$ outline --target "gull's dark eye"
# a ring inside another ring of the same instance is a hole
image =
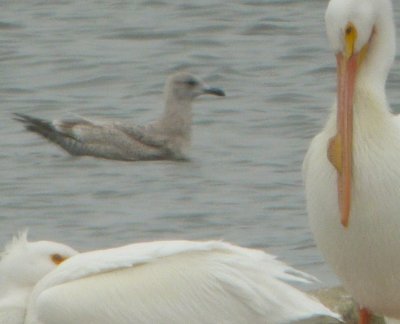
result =
[[[188,79],[185,83],[190,86],[193,87],[197,85],[198,83],[196,80],[191,78],[192,79]]]

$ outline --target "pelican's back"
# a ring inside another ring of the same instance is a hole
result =
[[[316,315],[334,315],[318,302],[279,279],[307,280],[297,276],[298,272],[262,252],[235,247],[219,242],[212,242],[213,246],[209,245],[201,248],[182,250],[178,253],[154,256],[143,262],[138,262],[132,266],[117,268],[50,286],[37,294],[33,311],[43,324],[92,323],[100,324],[113,323],[117,324],[140,323],[286,323],[299,319]],[[292,270],[294,274],[286,273]]]

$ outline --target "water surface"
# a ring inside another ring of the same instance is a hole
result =
[[[302,161],[311,138],[323,127],[333,101],[335,86],[335,60],[327,45],[323,17],[327,0],[180,1],[176,0],[116,1],[104,0],[22,1],[4,0],[0,5],[0,119],[0,243],[4,244],[18,230],[29,227],[31,240],[46,239],[60,241],[81,250],[109,247],[138,241],[168,239],[224,239],[244,246],[261,248],[278,255],[283,260],[320,278],[325,286],[337,284],[335,277],[323,261],[315,246],[308,226],[301,173]],[[130,119],[138,123],[146,123],[162,112],[162,88],[167,75],[182,69],[187,69],[207,80],[211,85],[224,87],[227,98],[203,97],[194,104],[193,144],[190,153],[191,162],[120,162],[89,158],[74,158],[35,135],[27,133],[12,117],[13,111],[52,119],[72,113],[93,117]],[[398,59],[388,81],[390,100],[395,110],[400,111],[399,63]],[[396,18],[400,24],[400,7],[396,5]]]

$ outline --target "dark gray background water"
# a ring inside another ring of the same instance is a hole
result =
[[[121,1],[101,0],[26,1],[2,0],[0,4],[0,243],[4,244],[19,230],[29,227],[31,240],[44,239],[59,241],[81,250],[110,247],[140,241],[166,239],[223,239],[245,246],[266,249],[292,265],[318,276],[326,286],[337,282],[316,248],[308,226],[301,173],[302,160],[311,139],[323,126],[335,94],[335,59],[327,44],[323,17],[327,0],[259,0],[239,1],[225,0],[189,1],[167,0]],[[162,88],[167,76],[180,69],[187,69],[207,80],[210,84],[223,87],[228,95],[225,99],[203,97],[194,104],[193,143],[189,162],[120,162],[89,158],[74,158],[39,137],[24,131],[22,126],[12,119],[13,111],[52,119],[74,113],[91,117],[128,118],[138,123],[147,123],[162,112]],[[387,83],[393,109],[400,107],[400,72],[398,59]],[[397,27],[400,23],[400,7],[396,4]]]

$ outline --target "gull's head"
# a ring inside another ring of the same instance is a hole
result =
[[[337,133],[328,144],[328,158],[338,172],[338,198],[342,225],[347,227],[349,222],[351,207],[352,168],[354,168],[352,151],[353,143],[353,110],[355,94],[358,85],[366,87],[367,91],[383,91],[387,75],[394,58],[395,48],[395,35],[391,0],[330,0],[325,16],[328,40],[336,55],[337,67]]]
[[[172,95],[175,99],[179,100],[183,100],[190,101],[202,94],[209,94],[219,96],[226,96],[223,90],[219,88],[209,86],[203,81],[197,77],[189,73],[184,72],[180,72],[169,77],[166,84],[166,90],[167,96]]]
[[[27,233],[24,232],[12,240],[5,248],[1,255],[0,266],[0,282],[4,282],[14,286],[23,288],[32,287],[43,277],[54,269],[61,263],[78,252],[67,246],[59,243],[48,241],[29,242],[27,239]]]

